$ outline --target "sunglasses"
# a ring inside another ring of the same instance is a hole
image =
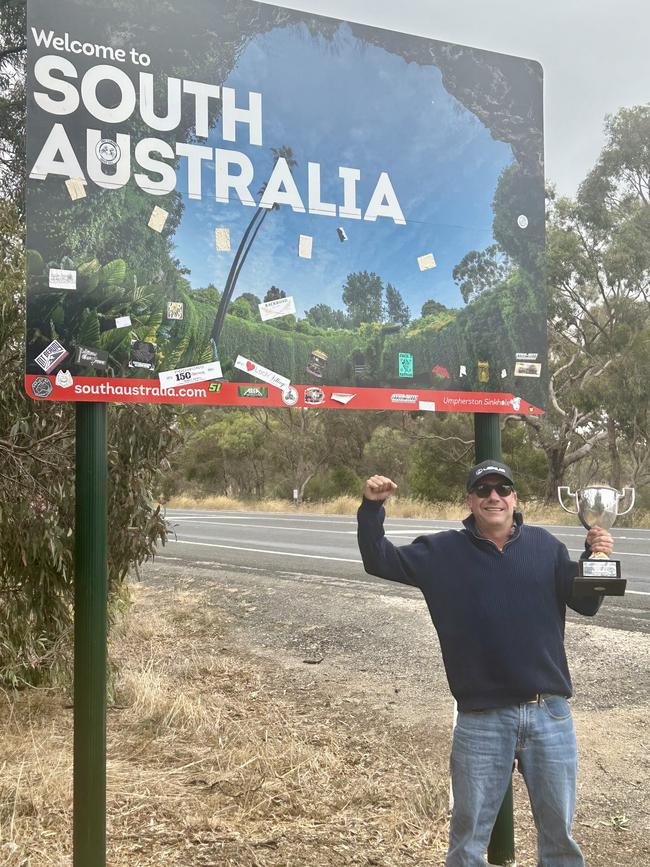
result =
[[[471,493],[475,494],[480,498],[488,498],[494,490],[501,497],[506,497],[513,493],[514,489],[512,485],[504,483],[493,484],[481,483],[472,488]]]

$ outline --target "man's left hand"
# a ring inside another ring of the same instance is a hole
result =
[[[608,556],[612,553],[614,545],[612,537],[608,531],[602,528],[594,527],[589,530],[586,537],[586,542],[590,547],[592,553],[603,553]]]

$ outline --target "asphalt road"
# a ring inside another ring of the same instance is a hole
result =
[[[376,581],[389,592],[409,596],[420,591],[367,576],[363,569],[356,542],[356,519],[348,516],[301,514],[297,513],[239,512],[169,509],[166,516],[173,530],[168,546],[159,552],[158,559],[184,561],[190,564],[229,566],[257,571],[289,575],[307,582],[315,577],[342,581]],[[614,529],[615,557],[621,561],[621,570],[628,583],[625,597],[608,597],[598,615],[599,625],[650,633],[650,530]],[[404,544],[421,534],[459,527],[459,522],[397,518],[391,519],[389,513],[385,525],[387,536],[396,544]],[[571,555],[577,560],[583,549],[585,531],[579,526],[544,525],[566,545]]]

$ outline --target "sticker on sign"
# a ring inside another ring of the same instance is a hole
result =
[[[293,296],[289,296],[258,304],[261,320],[266,321],[276,318],[296,313],[296,308]]]
[[[48,282],[49,288],[63,289],[68,290],[76,290],[76,278],[77,274],[76,270],[59,269],[49,268],[49,278]]]
[[[37,364],[47,373],[48,373],[70,354],[58,341],[54,340],[34,359]]]
[[[290,385],[289,379],[262,366],[251,360],[240,355],[236,358],[234,366],[238,369],[279,388],[285,391]]]
[[[161,388],[168,389],[183,385],[215,379],[222,378],[222,371],[220,361],[212,362],[178,369],[159,372],[159,379]]]

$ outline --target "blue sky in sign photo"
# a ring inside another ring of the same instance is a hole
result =
[[[574,195],[580,183],[594,164],[605,142],[604,123],[605,114],[614,114],[623,106],[647,104],[650,99],[650,52],[647,47],[650,28],[650,3],[644,0],[546,0],[542,3],[514,0],[400,0],[282,0],[285,6],[310,13],[336,17],[373,26],[540,61],[544,71],[545,133],[545,156],[546,176],[562,195]]]
[[[249,90],[262,93],[263,146],[250,145],[248,125],[237,124],[237,142],[224,142],[219,122],[211,132],[207,145],[245,152],[256,169],[250,189],[256,200],[273,167],[272,148],[290,146],[297,161],[293,174],[304,205],[308,207],[307,163],[321,164],[322,201],[343,204],[343,183],[338,174],[339,166],[358,168],[361,174],[357,187],[357,205],[364,213],[381,172],[388,172],[407,225],[396,225],[391,218],[379,217],[375,222],[295,212],[287,205],[267,215],[238,281],[235,296],[248,291],[262,297],[273,284],[295,298],[298,314],[320,302],[342,310],[341,288],[349,273],[361,270],[374,271],[398,289],[416,317],[425,300],[432,298],[454,308],[463,304],[451,272],[466,253],[492,243],[492,200],[500,172],[513,162],[511,146],[493,139],[488,129],[443,88],[439,68],[408,63],[402,57],[361,41],[342,23],[332,39],[311,35],[303,24],[277,29],[252,39],[223,84],[237,91],[237,106],[247,106]],[[214,200],[214,163],[203,162],[203,195],[201,201],[184,198],[185,210],[175,237],[176,254],[187,269],[192,286],[224,285],[233,253],[217,253],[214,242],[214,228],[229,227],[233,252],[255,210],[241,204],[233,191],[228,206]],[[312,259],[297,256],[299,234],[313,236]],[[435,256],[437,268],[420,272],[417,258],[430,252]],[[342,225],[349,240],[340,242],[336,229]],[[181,170],[178,188],[186,187]]]

